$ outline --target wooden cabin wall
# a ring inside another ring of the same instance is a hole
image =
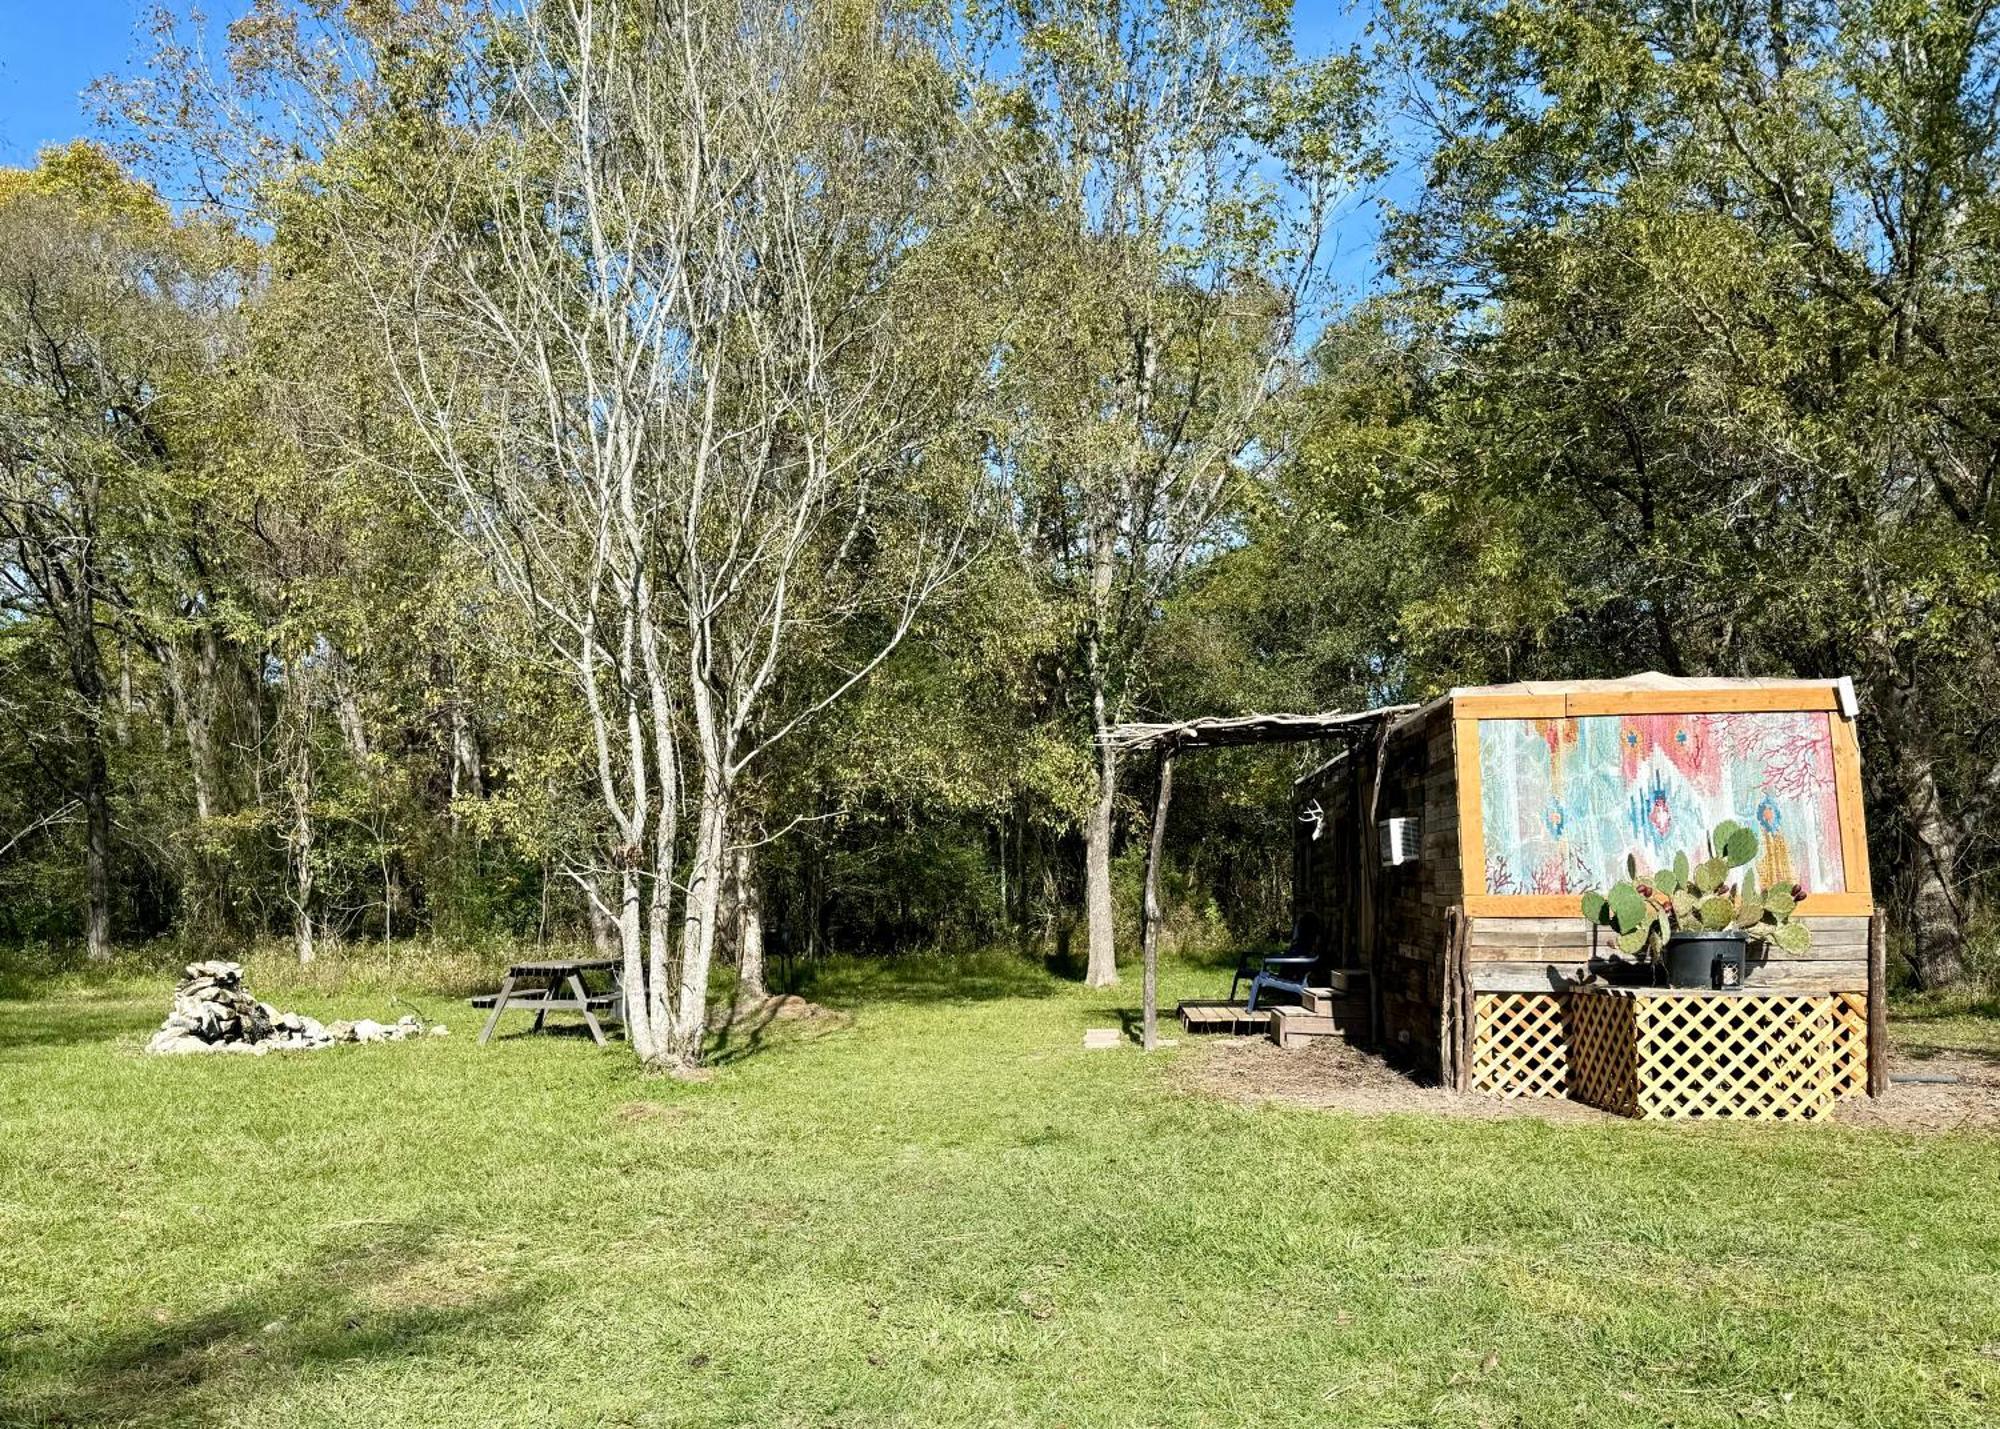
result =
[[[1393,729],[1386,745],[1376,820],[1414,816],[1419,820],[1420,850],[1417,862],[1397,868],[1381,868],[1374,827],[1369,828],[1369,864],[1379,875],[1377,983],[1380,1021],[1377,1037],[1386,1053],[1423,1071],[1435,1072],[1440,1050],[1440,1014],[1445,996],[1449,913],[1461,898],[1456,776],[1449,709],[1439,708]]]
[[[1618,956],[1605,929],[1586,922],[1580,914],[1574,918],[1473,918],[1468,933],[1467,966],[1473,992],[1557,992],[1581,977],[1595,960],[1601,967]],[[1747,983],[1750,987],[1803,992],[1848,992],[1864,995],[1868,987],[1868,917],[1858,916],[1813,917],[1808,897],[1797,919],[1812,931],[1811,947],[1801,956],[1784,955],[1775,950],[1768,960],[1753,959]]]
[[[1312,781],[1300,785],[1296,791],[1294,917],[1310,912],[1320,921],[1316,950],[1329,968],[1365,968],[1357,848],[1356,786],[1361,783],[1363,750],[1352,750]],[[1316,802],[1321,810],[1317,838],[1306,810]]]
[[[1386,1053],[1428,1073],[1437,1067],[1447,941],[1447,913],[1460,899],[1457,796],[1449,712],[1441,708],[1394,729],[1383,750],[1380,789],[1376,791],[1376,742],[1363,740],[1318,779],[1299,786],[1296,802],[1301,810],[1317,798],[1326,817],[1317,840],[1308,821],[1298,824],[1296,906],[1320,916],[1330,966],[1369,971],[1376,1016],[1376,1037]],[[1377,822],[1407,815],[1420,819],[1419,860],[1395,870],[1380,867]]]

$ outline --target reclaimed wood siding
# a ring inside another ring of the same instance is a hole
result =
[[[1415,1066],[1434,1070],[1439,1057],[1440,1013],[1445,995],[1449,912],[1460,900],[1459,812],[1450,710],[1442,708],[1395,732],[1386,745],[1377,820],[1414,816],[1420,820],[1420,854],[1415,864],[1380,869],[1381,910],[1379,916],[1382,1042],[1386,1050]],[[1371,827],[1369,855],[1380,864]]]
[[[1617,954],[1605,931],[1578,918],[1476,917],[1469,923],[1467,960],[1475,992],[1559,990]],[[1749,981],[1751,987],[1804,992],[1863,992],[1867,988],[1868,918],[1852,916],[1807,916],[1798,919],[1812,930],[1812,946],[1802,955],[1753,960]]]
[[[1371,970],[1377,1039],[1386,1053],[1413,1066],[1433,1071],[1437,1065],[1440,1010],[1444,993],[1448,914],[1461,897],[1457,795],[1450,712],[1443,707],[1396,730],[1383,749],[1380,789],[1376,795],[1376,745],[1363,740],[1319,778],[1297,789],[1299,809],[1317,801],[1325,818],[1317,839],[1309,821],[1297,825],[1295,900],[1299,911],[1311,910],[1322,918],[1330,965]],[[1409,815],[1420,820],[1419,858],[1395,870],[1380,867],[1377,823]]]

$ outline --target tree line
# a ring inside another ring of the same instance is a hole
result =
[[[759,949],[862,952],[1016,939],[1070,949],[1092,983],[1116,979],[1144,791],[1096,735],[1130,716],[1360,706],[1484,680],[1630,673],[1854,675],[1861,692],[1875,859],[1909,970],[1927,987],[1984,976],[1996,740],[1994,18],[1985,6],[1390,2],[1336,52],[1303,53],[1286,9],[1251,0],[1017,0],[991,5],[635,0],[314,5],[265,0],[218,34],[163,13],[137,77],[99,88],[103,132],[0,175],[0,915],[7,938],[109,952],[115,941],[356,938],[592,936],[625,961],[640,1054],[663,1065],[694,1060],[718,949],[759,979]],[[1173,856],[1192,936],[1269,936],[1287,916],[1288,768],[1270,754],[1188,769]],[[1339,256],[1376,234],[1366,273]]]

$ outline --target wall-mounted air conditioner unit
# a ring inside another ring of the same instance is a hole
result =
[[[1420,827],[1416,817],[1399,817],[1380,821],[1379,828],[1381,862],[1384,867],[1396,867],[1416,862],[1419,855]]]

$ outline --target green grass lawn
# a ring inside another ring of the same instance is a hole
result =
[[[836,968],[807,990],[852,1019],[806,1021],[721,1047],[709,1084],[641,1077],[624,1051],[569,1037],[510,1038],[480,1048],[469,1012],[404,990],[454,1026],[451,1039],[264,1058],[143,1058],[137,1048],[165,1009],[165,984],[70,985],[38,1000],[0,1000],[0,1422],[439,1425],[1121,1425],[1994,1424],[2000,1401],[2000,1137],[1976,1132],[1926,1138],[1821,1125],[1677,1127],[1351,1116],[1213,1101],[1177,1090],[1176,1065],[1207,1050],[1082,1052],[1079,1035],[1136,1003],[1137,985],[1088,993],[1021,962]],[[388,985],[360,979],[283,990],[252,974],[261,995],[322,1017],[397,1014]],[[1165,996],[1215,992],[1213,971],[1175,968]]]

